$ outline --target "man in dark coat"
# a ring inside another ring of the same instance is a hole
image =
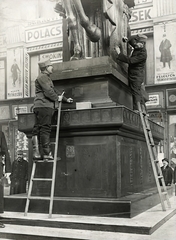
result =
[[[163,165],[161,168],[162,172],[165,182],[166,186],[170,186],[172,183],[173,176],[173,172],[172,168],[168,165],[169,163],[168,159],[166,158],[165,157],[162,161]]]
[[[3,191],[4,193],[3,184],[4,171],[5,173],[10,173],[11,171],[11,164],[10,157],[6,141],[4,133],[1,130],[0,132],[0,213],[3,213]],[[4,227],[4,226],[0,221],[0,227]],[[5,171],[4,170],[3,168],[5,168]]]
[[[166,34],[163,34],[163,39],[160,44],[159,49],[159,50],[161,53],[160,61],[163,62],[163,68],[167,67],[166,66],[166,61],[168,64],[169,68],[171,67],[170,62],[172,59],[171,53],[170,49],[172,45],[171,45],[170,41],[166,38]]]
[[[142,102],[140,103],[145,104],[144,99],[141,92],[141,86],[144,81],[145,77],[145,65],[147,57],[147,52],[145,46],[146,41],[147,37],[144,35],[139,34],[136,36],[132,36],[128,41],[128,42],[134,49],[131,55],[132,56],[127,56],[122,53],[119,47],[114,47],[115,52],[117,55],[116,59],[125,63],[128,63],[129,67],[128,68],[128,72],[129,86],[130,86],[133,98],[133,110],[138,110],[137,103],[138,102]]]
[[[23,159],[23,151],[19,149],[17,158],[12,164],[12,172],[10,176],[11,184],[10,191],[10,195],[15,194],[26,193],[26,186],[28,178],[28,163],[27,161]]]
[[[50,77],[50,73],[51,75],[53,71],[53,67],[52,64],[49,59],[38,63],[41,71],[35,82],[35,93],[36,95],[34,101],[34,111],[36,119],[32,134],[33,152],[33,159],[35,160],[39,160],[42,158],[45,160],[53,160],[53,157],[50,148],[50,142],[51,124],[52,118],[54,111],[54,109],[58,107],[58,102],[60,95],[59,97],[60,94],[54,86],[52,81]],[[62,100],[64,102],[72,103],[74,99],[70,98],[63,97]],[[41,151],[40,153],[39,145],[41,145]]]

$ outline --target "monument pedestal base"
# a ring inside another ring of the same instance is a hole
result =
[[[139,202],[144,202],[145,210],[155,205],[145,207],[148,200],[154,204],[158,203],[156,191],[152,193],[152,202],[150,198],[150,189],[156,186],[146,144],[139,114],[135,113],[131,110],[123,106],[117,106],[115,107],[109,107],[78,110],[64,110],[61,114],[61,124],[58,157],[62,159],[57,162],[57,168],[55,188],[55,196],[54,213],[61,213],[99,215],[108,215],[128,217],[132,217],[134,214],[133,208],[139,207],[139,211],[135,210],[136,214],[141,212]],[[50,190],[51,184],[47,182],[34,182],[32,195],[46,197],[50,195]],[[45,162],[37,164],[36,169],[36,177],[43,178],[50,178],[52,170],[52,163]],[[30,129],[27,123],[31,124],[33,115],[31,114],[19,114],[19,131],[25,131]],[[163,136],[163,128],[152,121],[150,125],[156,145]],[[41,204],[37,204],[37,201],[31,201],[31,211],[47,211],[46,201],[39,200]],[[53,130],[51,136],[52,141],[55,142],[55,129],[53,125]],[[53,121],[54,124],[57,117],[56,115]],[[139,195],[142,198],[138,199]]]
[[[107,217],[128,218],[132,218],[137,215],[151,208],[160,203],[159,195],[156,188],[152,188],[142,192],[134,194],[125,197],[114,199],[116,198],[87,198],[83,197],[79,198],[80,197],[55,197],[54,200],[53,214],[60,214],[92,216]],[[25,212],[26,194],[20,194],[12,196],[5,196],[5,211],[16,212]],[[43,200],[38,198],[31,200],[29,209],[29,213],[49,213],[49,200]],[[173,187],[169,187],[167,188],[170,198],[173,194]],[[160,206],[161,212],[163,208]],[[168,204],[165,202],[166,206]]]

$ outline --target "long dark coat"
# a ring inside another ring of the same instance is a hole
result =
[[[165,170],[163,166],[161,167],[162,173],[165,181],[166,187],[168,184],[171,185],[173,177],[173,171],[171,167],[167,166],[166,166]]]
[[[4,133],[1,130],[0,133],[0,213],[4,212],[3,211],[3,185],[1,183],[1,179],[3,176],[3,170],[2,155],[5,155],[5,172],[11,172],[11,165],[10,156],[9,154],[7,145]]]
[[[10,176],[11,182],[10,194],[15,194],[26,193],[26,185],[28,178],[28,162],[23,159],[21,160],[15,160],[12,164],[12,172]]]
[[[171,44],[169,40],[167,39],[166,38],[164,42],[163,40],[160,44],[159,49],[161,53],[160,61],[163,62],[170,62],[172,59],[171,53],[170,49],[172,45]]]
[[[117,56],[117,60],[119,60],[123,62],[128,63],[129,67],[128,68],[128,75],[129,83],[133,96],[134,106],[138,100],[139,101],[143,103],[144,101],[143,97],[141,93],[141,86],[144,81],[145,77],[145,65],[147,57],[147,52],[145,47],[142,48],[134,49],[134,50],[131,56],[127,56],[121,53]]]

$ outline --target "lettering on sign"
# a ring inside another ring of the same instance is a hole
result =
[[[130,23],[145,21],[151,20],[152,18],[152,7],[147,7],[149,8],[138,9],[134,9],[132,12]]]
[[[160,73],[162,74],[158,73],[158,75],[156,77],[157,82],[159,82],[168,81],[166,82],[176,80],[176,76],[174,72],[169,72],[171,73],[167,72],[169,73],[162,73],[164,74]]]
[[[63,56],[62,51],[57,51],[59,52],[54,52],[42,54],[40,54],[40,58],[41,60],[50,59],[52,61],[58,60],[62,60]]]
[[[150,101],[146,102],[146,106],[160,105],[159,104],[159,95],[150,95],[149,93],[149,100]]]
[[[37,41],[44,40],[56,37],[62,37],[63,33],[62,35],[62,26],[60,25],[57,25],[53,26],[49,26],[43,27],[39,29],[33,29],[26,31],[26,42],[33,42]]]
[[[139,4],[152,3],[154,1],[152,0],[135,0],[135,6]]]

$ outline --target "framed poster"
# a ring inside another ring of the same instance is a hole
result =
[[[176,82],[176,59],[175,55],[176,43],[176,37],[175,39],[176,33],[176,22],[171,22],[165,23],[163,22],[154,26],[154,39],[155,59],[155,84],[163,84]]]
[[[166,92],[167,103],[167,107],[170,108],[176,107],[176,88],[172,88],[174,89],[167,89]]]

